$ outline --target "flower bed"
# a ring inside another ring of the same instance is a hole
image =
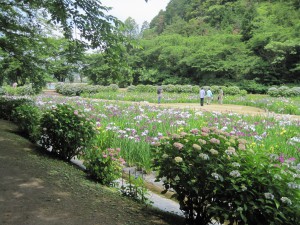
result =
[[[166,187],[175,189],[182,207],[191,221],[196,220],[210,221],[212,217],[217,218],[221,221],[229,220],[232,224],[237,221],[241,224],[254,224],[266,221],[273,221],[271,215],[275,215],[275,224],[280,224],[287,215],[291,224],[297,216],[294,211],[300,207],[293,201],[299,199],[299,166],[300,152],[299,121],[288,120],[284,118],[243,116],[235,114],[206,113],[170,108],[166,109],[148,105],[117,103],[95,100],[88,100],[77,97],[68,98],[54,96],[50,97],[38,97],[34,99],[42,114],[41,125],[43,137],[52,140],[45,144],[45,148],[51,148],[64,158],[68,160],[75,155],[83,157],[91,175],[105,184],[109,183],[118,176],[118,162],[124,163],[123,158],[130,165],[134,165],[150,171],[153,165],[153,160],[158,162],[159,176],[166,177]],[[9,100],[1,100],[3,109],[6,103],[13,112],[13,104],[8,104]],[[205,195],[209,196],[205,203],[199,202],[203,195],[201,191],[205,191]],[[208,190],[200,188],[203,182],[207,183]],[[70,150],[71,154],[63,154],[65,150]],[[151,150],[152,146],[158,146],[155,151]],[[257,220],[251,221],[252,213]],[[197,177],[198,172],[204,176]],[[208,205],[212,205],[210,209],[206,209]],[[212,214],[216,210],[220,214]],[[207,200],[217,198],[212,202]],[[30,117],[28,113],[23,115]],[[81,134],[85,135],[83,140]],[[266,211],[266,215],[261,215]]]

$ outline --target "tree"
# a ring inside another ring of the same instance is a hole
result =
[[[137,39],[139,36],[139,27],[135,20],[133,18],[129,17],[124,21],[124,24],[122,29],[121,29],[124,36],[131,40],[133,39]]]
[[[40,57],[40,51],[44,52],[47,43],[45,41],[48,34],[44,33],[43,30],[49,24],[61,30],[64,37],[68,39],[68,51],[65,52],[69,62],[75,63],[84,48],[100,49],[101,51],[110,53],[122,50],[123,37],[117,28],[121,22],[114,17],[106,14],[109,9],[101,4],[100,1],[90,0],[54,0],[50,1],[40,0],[0,0],[0,63],[2,68],[4,68],[4,75],[8,80],[8,82],[17,81],[21,85],[25,83],[27,79],[35,85],[39,80],[43,81],[44,77],[41,74],[45,73],[45,63]],[[41,15],[47,19],[42,21]],[[42,82],[38,88],[41,89]],[[113,54],[115,57],[119,54]]]

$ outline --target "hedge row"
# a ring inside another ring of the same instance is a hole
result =
[[[33,95],[37,94],[35,90],[32,87],[32,85],[26,85],[17,87],[6,86],[0,87],[0,95],[18,95],[20,96]]]
[[[268,94],[273,97],[289,97],[300,96],[300,87],[294,87],[290,88],[286,86],[282,86],[278,88],[276,87],[272,87],[268,89]]]
[[[66,96],[80,96],[80,94],[84,93],[95,94],[93,93],[104,92],[115,92],[119,89],[118,85],[114,84],[112,84],[108,86],[97,85],[79,84],[59,83],[55,85],[56,92]]]
[[[161,86],[164,92],[177,93],[199,93],[200,88],[199,86],[187,85],[163,85]],[[218,93],[220,88],[222,88],[224,93],[227,95],[244,95],[248,93],[244,90],[240,90],[240,88],[236,86],[232,86],[228,87],[224,86],[204,86],[204,90],[208,90],[209,87],[213,93]],[[128,93],[129,92],[156,92],[156,91],[158,87],[157,86],[149,85],[138,85],[136,86],[132,85],[127,88]]]

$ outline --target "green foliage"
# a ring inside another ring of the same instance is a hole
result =
[[[126,163],[120,156],[120,148],[115,149],[111,147],[112,142],[115,137],[114,133],[111,131],[107,131],[100,127],[99,126],[97,135],[91,147],[86,149],[83,153],[81,157],[84,161],[84,165],[89,175],[94,179],[105,185],[112,185],[117,179],[121,177],[122,171],[122,164]]]
[[[129,197],[139,202],[144,203],[148,203],[149,201],[149,199],[147,197],[148,191],[145,185],[145,182],[142,176],[143,175],[132,176],[131,172],[129,170],[128,182],[124,184],[124,182],[122,185],[120,189],[121,194],[124,196]]]
[[[200,88],[199,86],[187,85],[161,85],[162,88],[164,92],[173,93],[192,93],[196,94],[199,93]],[[241,91],[238,86],[228,86],[230,87],[223,86],[215,86],[215,85],[211,87],[207,86],[204,86],[205,91],[206,89],[207,91],[210,87],[213,93],[218,93],[220,87],[222,87],[223,91],[228,95],[239,95]],[[137,92],[141,93],[150,92],[156,92],[157,88],[157,86],[147,85],[141,85],[141,84],[136,86],[132,85],[126,90],[129,92]]]
[[[290,97],[296,96],[300,96],[300,87],[294,87],[290,89],[285,91],[285,96]]]
[[[266,94],[268,89],[268,87],[260,83],[256,82],[256,79],[252,80],[244,80],[240,82],[237,83],[237,84],[240,88],[245,90],[249,93],[254,94]]]
[[[80,94],[84,91],[87,84],[70,84],[60,83],[55,86],[57,92],[63,95],[70,96],[80,96]]]
[[[225,132],[212,128],[203,128],[200,130],[194,129],[187,133],[174,134],[153,145],[155,167],[158,171],[157,179],[163,179],[166,191],[172,189],[176,192],[175,196],[191,224],[208,224],[217,218],[222,224],[226,221],[229,225],[238,224],[292,224],[296,222],[299,215],[299,191],[298,187],[300,183],[299,170],[294,162],[295,159],[291,159],[285,163],[281,163],[281,157],[271,154],[271,158],[263,152],[255,152],[246,149],[247,142],[243,139],[238,139]]]
[[[42,116],[42,113],[38,107],[32,104],[25,103],[15,108],[13,114],[14,121],[18,126],[21,132],[26,136],[33,142],[37,142],[40,139],[41,135],[40,124],[40,120]]]
[[[272,87],[268,89],[268,94],[273,97],[289,97],[300,96],[300,87],[294,87],[290,88],[286,86],[282,86],[278,88],[276,87]]]
[[[54,77],[59,81],[64,81],[66,78],[73,79],[74,72],[78,72],[83,66],[83,53],[86,48],[94,49],[98,48],[103,54],[105,53],[110,59],[109,63],[115,61],[122,62],[121,54],[125,40],[118,28],[121,23],[118,19],[107,14],[108,8],[103,6],[101,2],[92,0],[60,1],[42,1],[38,0],[26,1],[17,1],[19,0],[5,1],[1,0],[0,9],[0,31],[1,35],[0,40],[0,69],[1,67],[0,81],[1,85],[5,80],[9,83],[16,82],[22,86],[28,82],[32,83],[35,91],[41,91],[45,84],[45,80]],[[55,37],[56,34],[62,34],[65,38]]]
[[[6,95],[12,96],[17,95],[17,88],[16,88],[9,86],[4,86],[3,89]]]
[[[85,149],[89,147],[94,137],[95,133],[95,123],[90,119],[82,111],[75,109],[73,106],[65,104],[67,105],[58,105],[46,111],[43,115],[41,122],[42,135],[41,142],[42,147],[46,150],[49,150],[53,154],[64,160],[69,161],[75,156],[85,151]]]
[[[17,94],[22,96],[27,95],[33,95],[37,93],[34,91],[37,91],[33,89],[32,85],[23,85],[25,86],[21,86],[16,88],[17,90]]]
[[[93,146],[85,151],[83,157],[86,168],[89,175],[94,179],[105,185],[112,185],[117,179],[121,177],[122,171],[122,165],[125,161],[119,156],[120,149],[118,148],[115,149],[113,148],[102,149],[96,146]]]
[[[132,85],[131,85],[127,87],[127,92],[135,92],[136,90],[136,86]]]
[[[16,108],[24,104],[33,105],[35,105],[34,104],[33,100],[25,98],[5,97],[0,97],[0,118],[13,121],[14,120],[14,116],[13,113]]]
[[[132,71],[128,65],[127,60],[128,55],[125,53],[110,53],[112,54],[105,53],[97,54],[92,54],[86,55],[81,73],[89,79],[93,84],[98,85],[103,85],[107,86],[111,84],[117,84],[120,86],[126,86],[132,82]],[[125,45],[123,50],[125,51]]]
[[[148,85],[143,85],[139,84],[141,85],[137,85],[134,90],[137,92],[156,92],[157,88],[156,86]]]
[[[224,92],[225,93],[229,95],[236,95],[240,94],[240,90],[239,87],[235,86],[228,86],[230,87],[226,87],[222,88]]]
[[[94,93],[105,92],[114,92],[118,91],[119,88],[118,85],[114,84],[110,84],[109,86],[95,85],[90,85],[78,83],[79,84],[70,83],[72,84],[64,83],[57,83],[55,87],[57,92],[63,95],[70,96],[79,96],[83,93],[94,94]]]
[[[299,18],[299,6],[293,1],[246,1],[242,0],[224,1],[197,1],[173,0],[167,6],[165,11],[161,11],[150,23],[150,28],[144,32],[144,37],[141,41],[144,50],[137,52],[138,61],[145,71],[155,71],[147,82],[170,84],[196,84],[200,82],[206,85],[210,85],[210,80],[219,80],[226,79],[236,82],[246,80],[242,88],[251,93],[266,93],[267,89],[264,85],[270,85],[291,82],[296,83],[299,79]],[[136,76],[140,76],[142,84],[145,80],[145,76],[141,71],[136,71]],[[256,82],[247,82],[255,78]],[[222,82],[218,85],[227,85]]]

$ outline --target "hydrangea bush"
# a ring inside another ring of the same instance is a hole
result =
[[[89,175],[94,179],[105,185],[112,185],[114,181],[121,177],[122,173],[122,166],[125,162],[123,158],[120,155],[120,148],[111,148],[111,142],[114,137],[114,133],[105,130],[99,124],[97,136],[94,141],[92,147],[86,149],[83,153],[81,157],[84,161],[84,165]]]
[[[32,103],[25,103],[15,108],[14,112],[13,110],[13,115],[14,121],[18,126],[21,132],[26,136],[33,142],[37,142],[40,138],[40,120],[42,116],[42,112],[41,111],[37,106]]]
[[[247,142],[243,139],[239,139],[215,128],[203,128],[200,130],[194,129],[187,133],[174,134],[164,138],[153,145],[154,167],[158,172],[157,179],[164,181],[165,192],[171,189],[175,191],[176,198],[185,214],[189,223],[194,224],[208,224],[216,220],[222,223],[226,222],[231,225],[236,224],[297,224],[299,217],[299,193],[300,165],[290,158],[284,162],[280,156],[272,155],[270,156],[262,152],[255,152],[247,147]]]
[[[30,99],[23,97],[18,97],[2,96],[4,97],[0,97],[0,117],[1,119],[5,119],[13,121],[14,119],[14,115],[13,113],[16,108],[24,104],[34,104],[34,101]]]
[[[269,88],[267,93],[271,96],[274,97],[278,97],[282,96],[287,97],[291,97],[300,96],[300,87],[294,87],[290,88],[286,86],[282,86],[278,88],[277,87],[273,87]]]
[[[85,113],[77,109],[70,105],[64,104],[66,105],[57,105],[50,109],[45,112],[41,120],[42,135],[41,140],[41,144],[43,148],[48,150],[52,153],[65,160],[69,161],[75,156],[84,151],[90,144],[94,137],[96,132],[95,123],[88,118]]]

